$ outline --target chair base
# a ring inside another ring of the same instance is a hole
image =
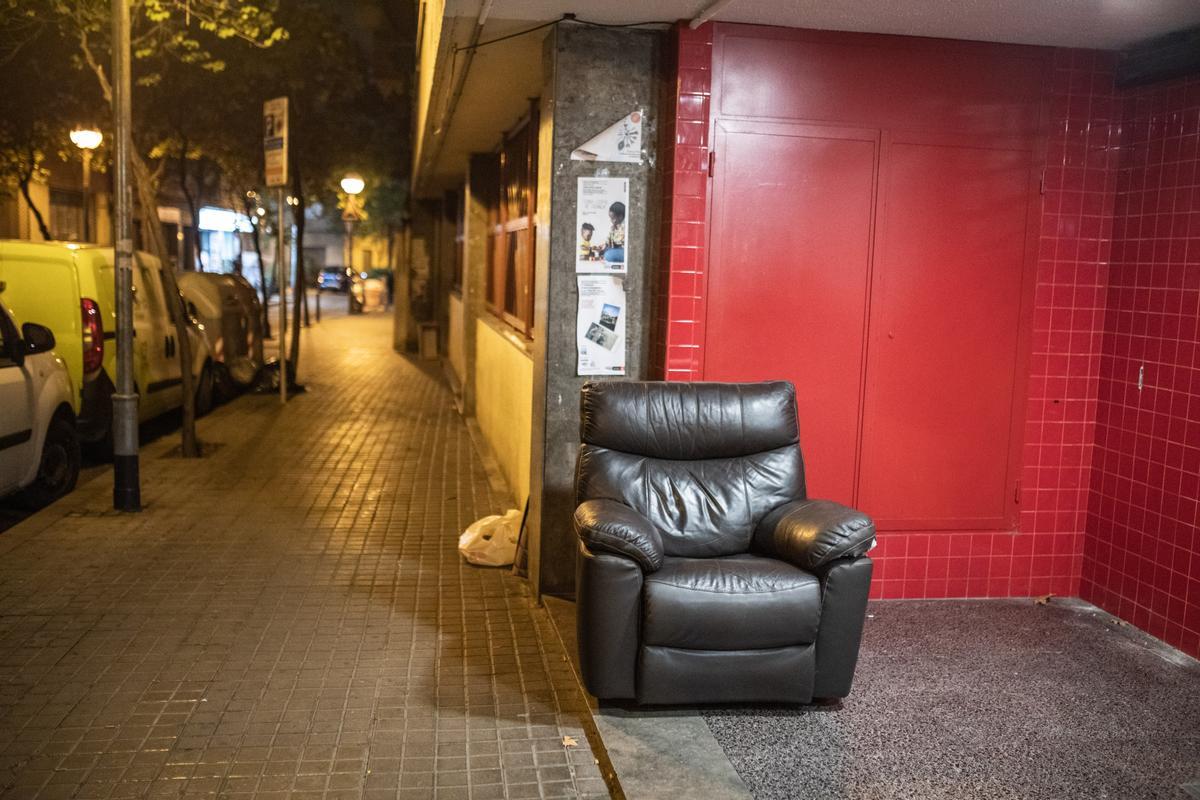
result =
[[[814,649],[811,644],[769,649],[733,651],[705,651],[653,646],[642,646],[638,665],[637,702],[644,704],[694,704],[752,702],[777,702],[803,704],[811,702],[815,667]]]

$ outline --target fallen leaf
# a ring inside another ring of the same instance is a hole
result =
[[[569,748],[578,746],[578,741],[574,737],[568,736],[564,736],[562,740],[563,746]]]
[[[1055,596],[1052,592],[1035,598],[1035,604],[1040,605],[1048,605],[1051,598]]]

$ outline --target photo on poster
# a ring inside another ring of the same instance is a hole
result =
[[[606,304],[602,306],[599,324],[607,328],[611,331],[615,331],[620,311],[620,307],[612,304]]]
[[[615,332],[596,323],[591,323],[585,335],[586,339],[602,346],[607,350],[612,350],[616,343],[618,338]]]
[[[626,243],[628,236],[629,178],[594,178],[582,177],[578,179],[577,198],[577,273],[627,273]]]
[[[577,275],[578,300],[577,321],[577,374],[581,376],[600,375],[624,375],[626,354],[625,315],[623,311],[626,301],[623,276],[610,274]]]

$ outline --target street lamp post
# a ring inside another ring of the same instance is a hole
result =
[[[70,139],[82,152],[82,184],[84,197],[83,220],[83,241],[92,242],[91,222],[92,210],[91,203],[90,180],[92,152],[103,142],[103,136],[101,132],[93,129],[79,128],[70,131]]]
[[[354,225],[358,218],[357,198],[365,187],[365,180],[356,173],[348,173],[340,182],[341,187],[348,197],[347,204],[343,217],[346,232],[347,244],[347,265],[350,281],[347,287],[348,305],[348,313],[355,313],[355,302],[353,289],[355,275],[353,265],[353,243]],[[364,302],[365,300],[365,284],[364,286]]]
[[[123,511],[141,511],[138,445],[138,397],[133,372],[133,249],[131,160],[132,138],[130,15],[129,0],[112,0],[112,30],[114,137],[115,144],[114,159],[115,218],[114,222],[116,333],[116,382],[113,400],[114,508]]]

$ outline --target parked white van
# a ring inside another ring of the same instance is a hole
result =
[[[176,275],[179,289],[193,318],[200,323],[215,367],[216,383],[225,399],[254,384],[263,365],[262,308],[255,290],[245,278],[234,274],[203,272],[181,272]]]
[[[80,453],[73,408],[75,393],[65,361],[54,352],[55,337],[49,328],[30,321],[20,325],[0,302],[0,497],[18,491],[24,505],[36,508],[49,504],[74,488],[79,475]]]
[[[81,440],[85,443],[107,442],[111,431],[112,396],[116,379],[114,249],[58,242],[0,241],[0,281],[6,285],[1,300],[19,319],[36,320],[52,330],[57,340],[57,351],[66,363],[77,395],[72,407],[77,411]],[[177,304],[169,301],[160,261],[147,253],[137,252],[133,272],[134,300],[134,378],[139,395],[139,418],[144,421],[182,405],[182,380],[174,322]],[[204,338],[190,320],[187,328],[191,349],[198,415],[211,408],[213,397],[213,364]]]

